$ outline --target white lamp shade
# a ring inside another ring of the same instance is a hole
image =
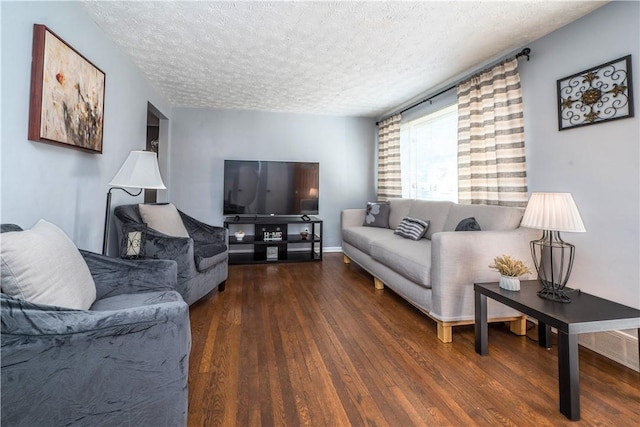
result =
[[[565,232],[586,232],[585,228],[575,202],[570,193],[532,193],[526,208],[521,224],[521,226],[529,228]]]
[[[118,187],[152,189],[166,189],[161,177],[158,165],[156,153],[149,151],[132,151],[112,180],[108,185]]]

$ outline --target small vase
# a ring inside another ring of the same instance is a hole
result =
[[[516,277],[501,275],[499,283],[499,287],[510,291],[519,291],[520,289],[520,281],[518,277]]]

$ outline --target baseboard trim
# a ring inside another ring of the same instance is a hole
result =
[[[592,333],[586,333],[578,335],[578,343],[584,347],[615,361],[640,373],[640,366],[638,344],[639,339],[623,331],[612,331]]]
[[[625,331],[616,330],[603,332],[585,333],[578,335],[578,344],[633,370],[640,372],[640,367],[638,343],[638,339]],[[538,320],[527,316],[527,320],[537,325]],[[557,334],[556,328],[551,328],[553,333]]]

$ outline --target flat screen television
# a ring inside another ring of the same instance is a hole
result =
[[[318,214],[319,189],[319,163],[307,162],[265,161],[247,160],[224,160],[224,215],[313,215]]]

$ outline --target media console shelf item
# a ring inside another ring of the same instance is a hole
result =
[[[275,262],[291,262],[322,261],[322,231],[323,221],[316,217],[303,215],[304,216],[226,216],[223,224],[229,231],[229,264],[241,264]]]

